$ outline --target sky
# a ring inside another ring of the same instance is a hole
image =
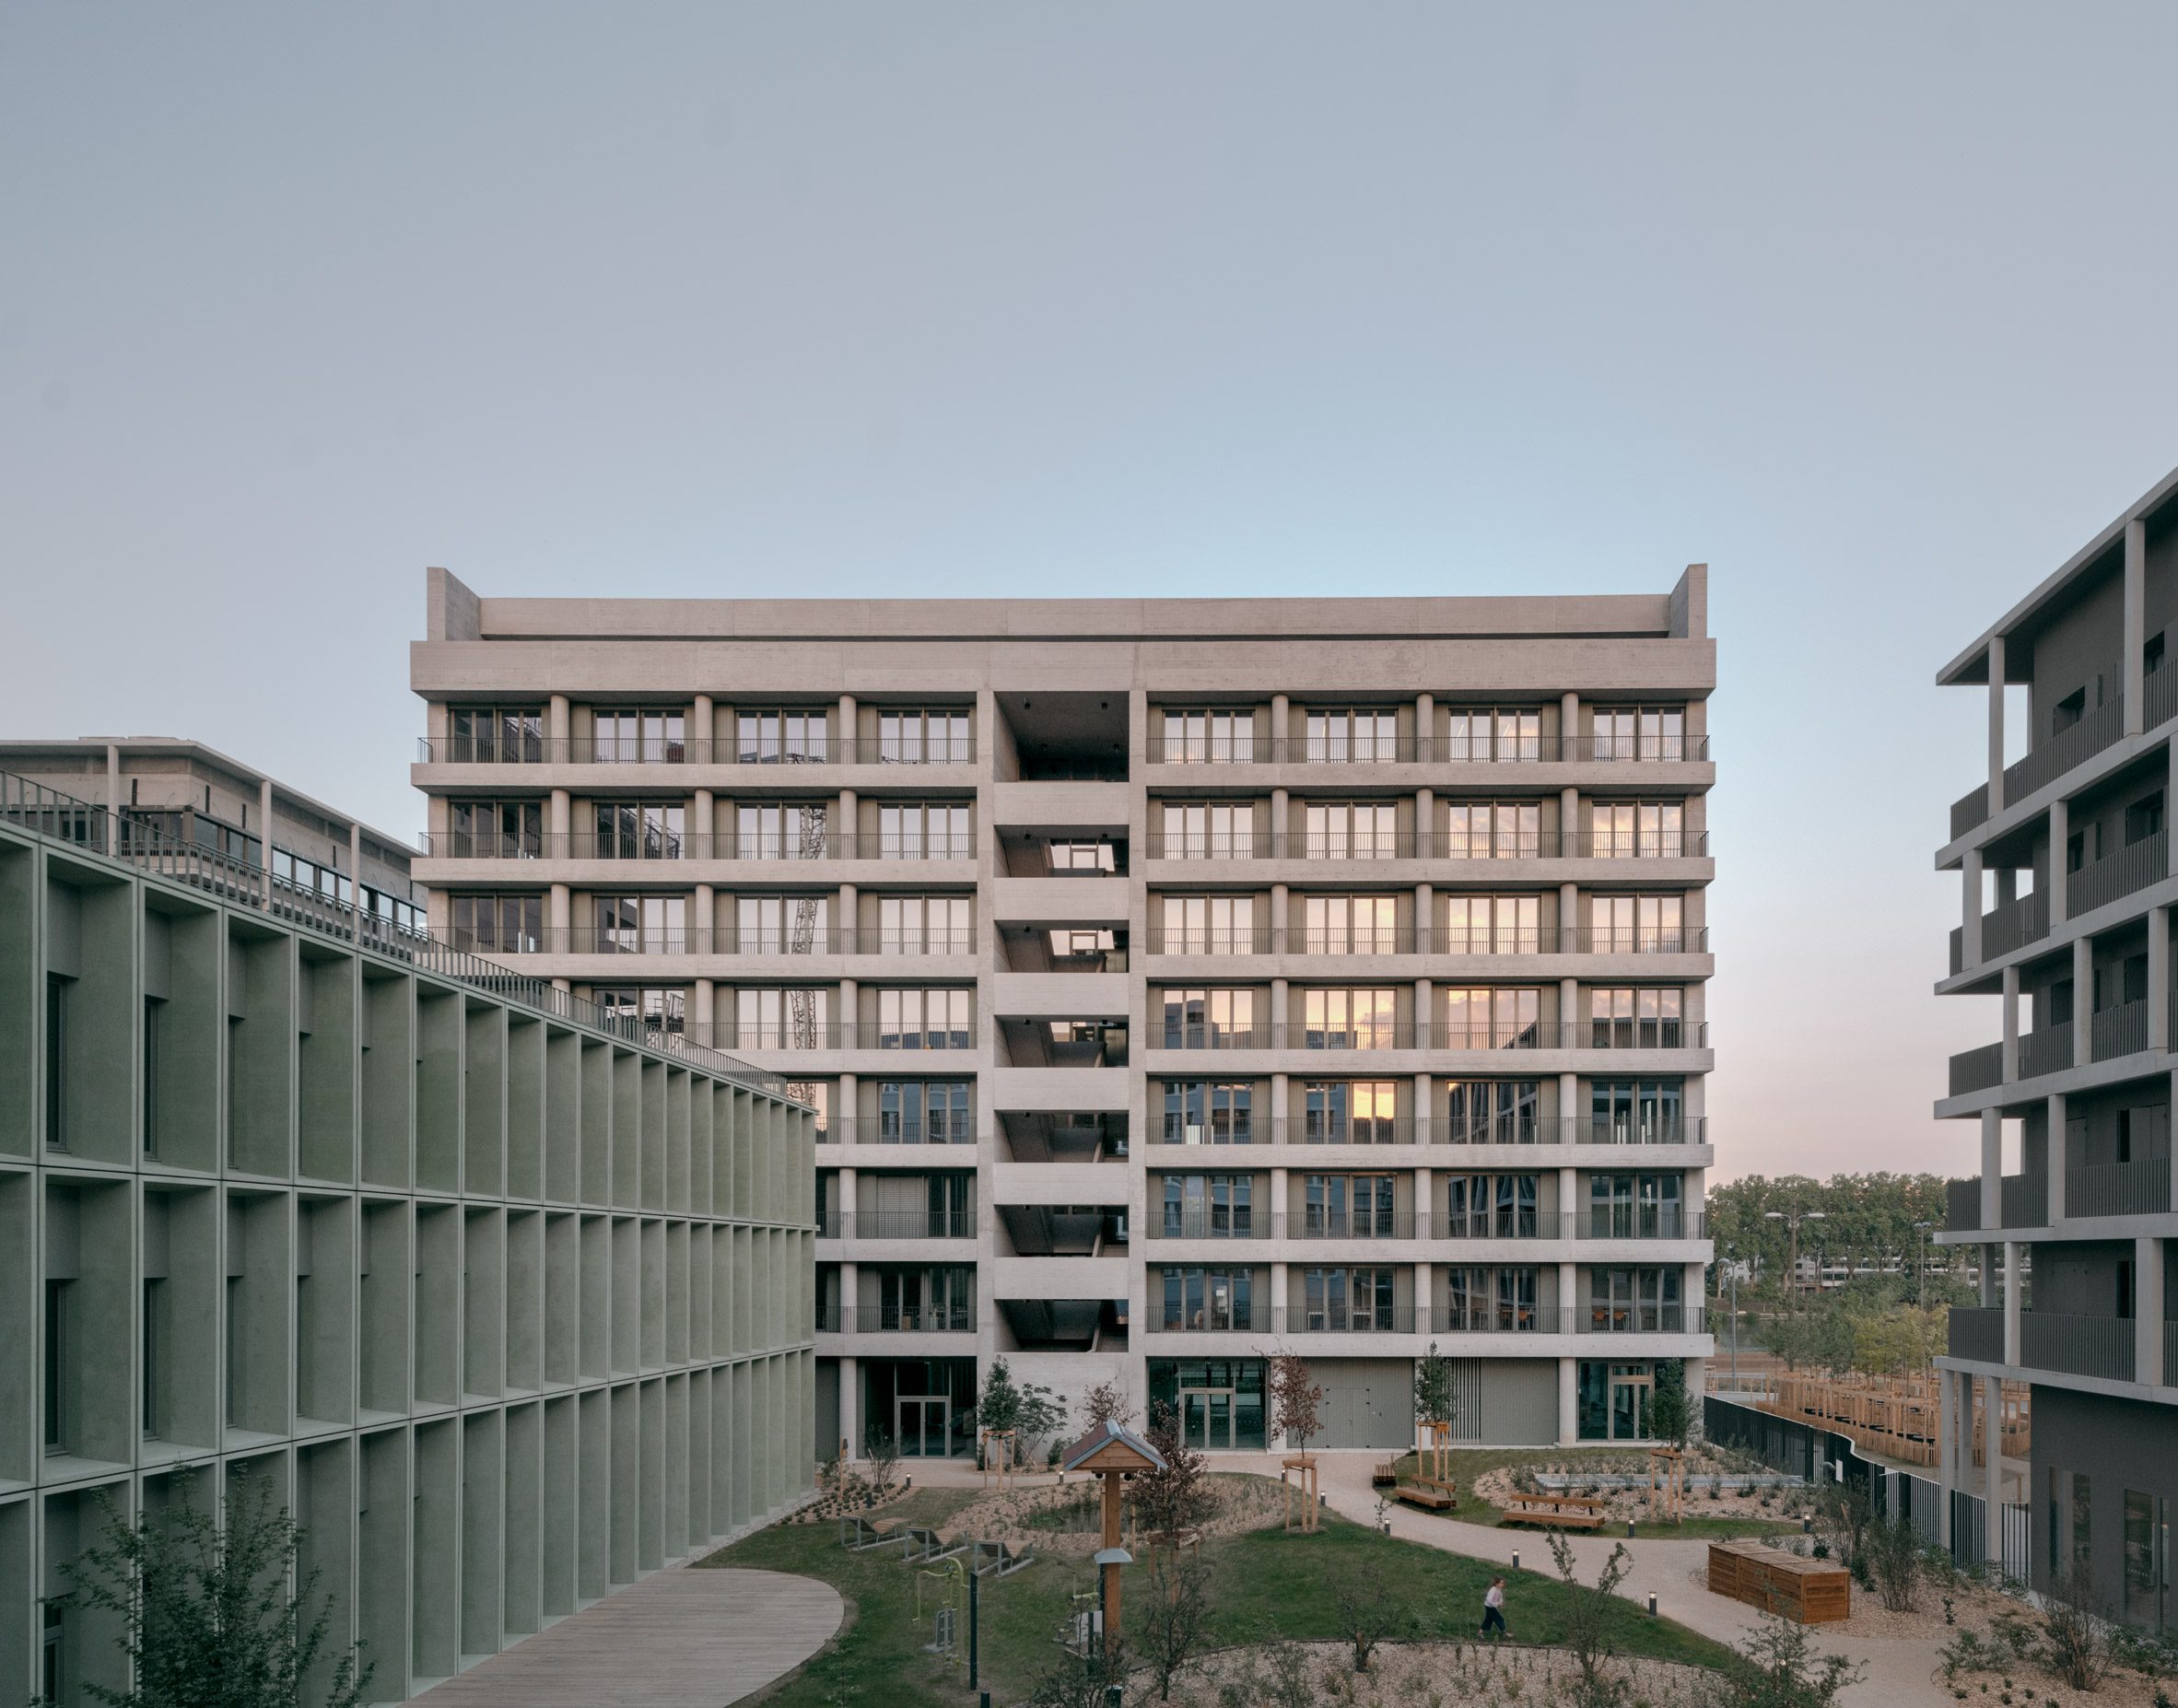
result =
[[[1163,5],[123,6],[9,0],[0,27],[0,733],[191,735],[405,836],[424,822],[406,774],[424,714],[405,684],[432,563],[490,594],[965,596],[1661,591],[1705,560],[1718,653],[1710,1114],[1718,1173],[1975,1168],[1973,1134],[1931,1119],[1948,1054],[1997,1035],[1993,1000],[1933,997],[1959,893],[1931,858],[1981,765],[1982,696],[1933,686],[1935,670],[2178,462],[2175,9],[2167,6]]]

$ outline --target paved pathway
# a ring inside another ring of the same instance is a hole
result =
[[[845,1614],[838,1592],[814,1579],[763,1570],[681,1568],[655,1573],[482,1662],[414,1699],[430,1708],[719,1708],[746,1697],[802,1664],[835,1634]]]

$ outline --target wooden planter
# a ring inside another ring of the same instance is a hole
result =
[[[1708,1585],[1712,1592],[1739,1600],[1804,1624],[1842,1621],[1850,1616],[1850,1575],[1841,1563],[1798,1557],[1750,1540],[1713,1542],[1708,1552]]]

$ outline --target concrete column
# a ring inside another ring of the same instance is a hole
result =
[[[2092,979],[2092,942],[2085,936],[2074,940],[2072,955],[2074,997],[2073,1007],[2074,1066],[2086,1065],[2091,1059]]]
[[[688,851],[694,859],[706,860],[716,858],[714,848],[716,823],[714,794],[712,790],[699,788],[694,791],[690,825],[692,846]]]
[[[1568,787],[1561,790],[1558,853],[1563,854],[1569,848],[1577,848],[1580,827],[1580,808],[1577,790]]]
[[[694,1012],[691,1018],[697,1037],[705,1046],[714,1048],[720,1047],[720,1042],[715,1034],[715,983],[712,979],[698,977],[692,982],[692,994]]]
[[[1983,942],[1983,918],[1984,863],[1980,849],[1970,849],[1963,858],[1961,899],[1962,969],[1979,965],[1985,958]]]
[[[1274,1327],[1284,1322],[1289,1304],[1290,1266],[1286,1261],[1273,1261],[1270,1266],[1271,1307],[1278,1314],[1270,1319]]]
[[[2001,1227],[1999,1183],[2001,1176],[2002,1115],[1998,1109],[1986,1109],[1981,1113],[1981,1228],[1985,1231]]]
[[[105,804],[111,813],[117,814],[126,803],[123,798],[120,770],[120,752],[118,744],[110,743],[106,746],[106,787]]]
[[[259,823],[256,830],[260,838],[263,862],[262,878],[265,901],[270,907],[273,894],[274,820],[273,802],[274,795],[272,780],[267,778],[261,782],[259,793]]]
[[[546,757],[549,763],[561,764],[568,762],[570,755],[568,743],[571,736],[571,711],[569,697],[562,693],[548,696],[546,724],[548,746]]]
[[[1558,1445],[1570,1446],[1578,1444],[1577,1425],[1576,1360],[1568,1357],[1559,1359],[1558,1408]]]
[[[2009,1083],[2020,1076],[2020,968],[2015,965],[2005,968],[2001,975],[2001,1070],[2004,1082]]]
[[[1561,952],[1572,952],[1569,946],[1581,942],[1580,933],[1586,922],[1581,917],[1578,886],[1569,881],[1559,885],[1557,931]]]
[[[2065,1220],[2068,1214],[2067,1193],[2067,1143],[2066,1131],[2067,1098],[2064,1094],[2054,1094],[2046,1099],[2045,1121],[2046,1129],[2045,1153],[2049,1183],[2048,1216],[2053,1223]]]
[[[2068,802],[2061,798],[2052,802],[2049,813],[2049,894],[2047,899],[2048,919],[2053,931],[2067,918],[2067,845],[2068,840]]]
[[[1414,927],[1416,952],[1423,953],[1434,953],[1435,948],[1434,929],[1434,889],[1433,884],[1424,882],[1415,885]]]
[[[854,852],[860,836],[857,793],[851,790],[841,790],[838,801],[837,823],[832,826],[827,840],[827,852],[835,855]],[[874,847],[869,851],[873,855],[878,851]]]
[[[548,798],[545,827],[552,840],[547,851],[549,858],[568,858],[568,837],[571,833],[571,796],[567,789],[553,789]]]
[[[1998,635],[1992,638],[1987,648],[1987,668],[1989,683],[1987,748],[1989,812],[1993,818],[2005,804],[2003,800],[2005,733],[2005,637]]]
[[[845,1456],[851,1460],[860,1457],[861,1433],[860,1425],[859,1360],[852,1356],[842,1356],[838,1361],[839,1385],[838,1433],[845,1445]],[[843,1295],[843,1304],[849,1303]]]
[[[1568,1164],[1558,1169],[1558,1192],[1560,1222],[1558,1237],[1571,1237],[1571,1232],[1567,1220],[1580,1211],[1577,1169]],[[1693,1296],[1699,1298],[1701,1286],[1697,1283]]]
[[[1280,1142],[1287,1142],[1284,1125],[1290,1114],[1290,1095],[1291,1075],[1280,1070],[1270,1075],[1271,1117],[1274,1130],[1280,1137]]]
[[[828,1115],[829,1124],[828,1140],[833,1142],[847,1143],[856,1141],[852,1124],[857,1113],[857,1094],[858,1075],[843,1072],[838,1079]]]
[[[2122,626],[2123,644],[2121,680],[2123,731],[2128,736],[2141,733],[2144,727],[2145,563],[2145,520],[2137,518],[2127,522],[2125,536]]]
[[[572,947],[571,892],[566,883],[555,883],[549,886],[547,897],[547,918],[552,953],[569,953]]]
[[[350,883],[350,907],[358,922],[365,917],[365,911],[361,869],[361,840],[359,825],[351,824],[349,828],[347,876]]]
[[[819,952],[840,953],[868,953],[881,945],[875,942],[866,946],[861,943],[859,921],[859,887],[850,883],[843,883],[839,887],[832,922],[831,942],[821,948]]]
[[[1266,946],[1273,953],[1306,953],[1306,936],[1295,939],[1295,930],[1305,931],[1305,927],[1297,928],[1293,925],[1289,885],[1275,882],[1270,887],[1271,943]]]
[[[1270,814],[1272,845],[1270,852],[1273,858],[1300,858],[1301,851],[1292,846],[1288,839],[1296,835],[1291,821],[1289,791],[1282,788],[1272,788],[1270,798]]]
[[[833,1017],[836,1026],[842,1028],[838,1033],[841,1047],[853,1048],[860,1047],[859,982],[851,978],[842,978],[838,988],[837,1007]],[[988,1016],[978,1015],[978,1022],[988,1023]]]
[[[717,953],[716,894],[714,887],[707,883],[697,883],[694,890],[693,942],[688,945],[688,953],[708,955]]]
[[[1432,982],[1425,977],[1414,980],[1413,1006],[1413,1035],[1416,1047],[1429,1047],[1434,1038],[1434,1005]]]
[[[1582,1302],[1576,1297],[1578,1270],[1577,1265],[1571,1261],[1561,1261],[1558,1265],[1559,1314],[1561,1326],[1574,1319],[1574,1313]]]
[[[2136,1381],[2158,1387],[2164,1385],[2163,1354],[2164,1246],[2161,1237],[2145,1236],[2135,1239]]]
[[[1415,853],[1418,858],[1428,859],[1440,857],[1443,852],[1434,840],[1436,826],[1434,813],[1435,795],[1434,789],[1423,787],[1417,790],[1415,813]]]
[[[829,733],[828,749],[835,761],[846,761],[855,751],[853,744],[859,736],[857,700],[853,695],[840,695],[836,708],[836,726]],[[982,735],[981,731],[973,731],[974,735]]]
[[[691,726],[688,731],[688,758],[692,764],[706,765],[715,762],[716,737],[714,704],[711,695],[698,693],[694,696]]]
[[[1579,700],[1576,693],[1568,690],[1561,696],[1561,755],[1571,756],[1576,753],[1575,743],[1579,732]]]
[[[2170,1047],[2170,907],[2166,905],[2151,908],[2148,923],[2148,1047],[2154,1051],[2167,1051]]]
[[[2002,1401],[2000,1378],[1985,1376],[1982,1380],[1984,1401],[1983,1421],[1984,1493],[1988,1505],[1984,1535],[1990,1543],[1997,1543],[2000,1538],[2000,1516],[1997,1510],[2002,1501],[2001,1468],[2002,1464],[2001,1439]]]
[[[1939,1501],[1939,1540],[1948,1547],[1951,1531],[1950,1493],[1960,1486],[1959,1468],[1961,1433],[1959,1386],[1963,1378],[1956,1372],[1939,1369],[1937,1382],[1939,1410],[1938,1446],[1938,1474],[1944,1498]]]
[[[1444,1137],[1435,1130],[1434,1104],[1434,1082],[1430,1074],[1423,1072],[1414,1075],[1411,1109],[1416,1142],[1442,1141]]]
[[[1558,1075],[1558,1115],[1560,1125],[1558,1134],[1549,1136],[1553,1138],[1565,1134],[1569,1123],[1585,1119],[1587,1112],[1578,1106],[1578,1074],[1567,1072]]]
[[[1290,1007],[1290,984],[1286,978],[1273,977],[1270,987],[1271,1024],[1274,1029],[1271,1035],[1272,1047],[1283,1047],[1280,1041],[1282,1035],[1279,1029],[1292,1025]]]
[[[1291,702],[1288,695],[1275,692],[1270,698],[1270,718],[1272,744],[1271,756],[1273,762],[1282,761],[1287,755],[1287,743],[1291,738]]]
[[[1578,980],[1568,977],[1559,980],[1559,1010],[1558,1024],[1561,1029],[1561,1038],[1565,1035],[1563,1029],[1575,1024],[1577,1017],[1578,995]]]
[[[2020,1364],[2020,1320],[2021,1296],[2020,1268],[2020,1244],[2008,1239],[2003,1246],[2003,1363],[2014,1366]]]
[[[859,1306],[859,1265],[852,1261],[842,1261],[839,1269],[839,1297],[842,1309],[842,1320],[843,1331],[853,1331],[855,1321],[854,1314]]]
[[[1423,692],[1416,696],[1415,757],[1419,761],[1427,763],[1436,755],[1434,744],[1434,698],[1433,693]],[[1426,817],[1418,816],[1418,828],[1428,828]],[[1426,801],[1430,791],[1423,790],[1423,798]]]

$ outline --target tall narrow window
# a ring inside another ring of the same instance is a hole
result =
[[[158,1156],[159,1049],[159,1024],[162,999],[147,996],[144,1000],[141,1117],[142,1125],[141,1142],[144,1154],[150,1159]]]
[[[61,1151],[67,1149],[67,1064],[68,980],[64,975],[48,973],[46,991],[45,1070],[46,1090],[45,1115],[45,1143],[49,1150]]]
[[[160,1435],[159,1398],[165,1373],[164,1349],[166,1333],[166,1281],[158,1278],[147,1278],[143,1281],[141,1379],[142,1388],[142,1433],[147,1440]]]
[[[736,748],[739,764],[803,764],[823,762],[829,757],[828,714],[823,709],[808,710],[741,710],[736,715]]]
[[[69,1282],[50,1278],[44,1282],[43,1409],[43,1442],[46,1454],[60,1454],[67,1451],[70,1418],[65,1398],[66,1377],[72,1360],[68,1339],[69,1325],[67,1304]]]
[[[245,1281],[242,1276],[229,1276],[224,1285],[226,1360],[224,1374],[224,1413],[226,1425],[230,1428],[242,1427],[244,1418],[245,1339]],[[426,1326],[419,1316],[417,1345],[423,1344],[420,1336]],[[419,1286],[417,1294],[419,1314],[422,1309],[423,1292]]]

